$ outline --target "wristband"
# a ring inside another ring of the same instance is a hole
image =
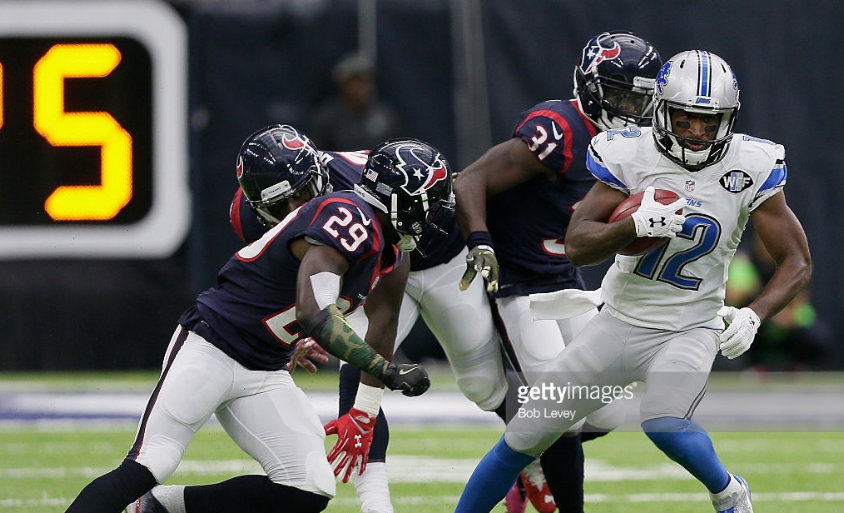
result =
[[[382,398],[384,393],[384,389],[380,387],[369,386],[363,383],[359,383],[355,401],[354,408],[362,411],[373,417],[377,416],[379,412]]]
[[[494,251],[494,246],[492,237],[488,231],[472,231],[468,236],[466,242],[466,246],[470,249],[480,245],[484,245],[487,246]]]

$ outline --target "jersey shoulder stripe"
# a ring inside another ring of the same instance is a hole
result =
[[[230,223],[236,234],[242,241],[246,241],[246,237],[244,234],[244,230],[242,214],[242,209],[245,202],[243,198],[243,194],[242,190],[239,186],[230,206]]]

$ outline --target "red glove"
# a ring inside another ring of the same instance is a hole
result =
[[[359,466],[359,474],[363,474],[368,460],[368,454],[373,438],[373,431],[377,417],[372,416],[361,410],[352,408],[348,413],[325,425],[325,435],[338,435],[338,440],[328,455],[328,460],[332,465],[335,476],[339,477],[343,474],[343,483],[348,482],[354,470]]]
[[[294,373],[298,365],[306,369],[309,373],[313,373],[317,372],[317,368],[314,362],[324,364],[328,362],[329,358],[328,353],[313,339],[309,337],[298,341],[295,347],[294,352],[288,364],[288,370],[290,374]]]

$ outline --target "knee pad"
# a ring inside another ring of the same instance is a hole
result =
[[[165,483],[169,478],[177,469],[186,448],[176,440],[162,435],[156,435],[144,441],[144,443],[139,452],[136,461],[148,468],[158,483]]]
[[[558,439],[560,435],[552,432],[539,430],[533,431],[512,431],[508,429],[504,434],[504,438],[508,446],[518,452],[537,458],[546,450]]]
[[[487,375],[465,375],[457,377],[457,384],[464,396],[473,402],[484,411],[493,411],[503,402],[507,392],[506,383],[502,387],[502,383]]]
[[[468,353],[459,355],[449,354],[449,359],[459,388],[464,396],[476,404],[484,411],[493,411],[501,405],[507,395],[508,389],[500,353],[499,354],[497,344],[493,346],[487,345],[474,353]]]
[[[622,424],[626,418],[626,409],[623,402],[619,400],[615,400],[586,416],[586,424],[589,430],[593,430],[607,432],[614,430]]]
[[[304,493],[308,493],[322,497],[333,498],[336,494],[336,481],[331,467],[327,460],[324,452],[322,453],[310,453],[305,457],[304,464],[304,470],[305,474],[304,483],[291,489],[299,490]],[[285,486],[278,483],[279,479],[275,478],[272,482],[280,486]],[[295,508],[284,510],[287,511],[301,511]]]

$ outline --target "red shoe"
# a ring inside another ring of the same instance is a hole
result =
[[[539,460],[537,459],[526,467],[520,476],[524,484],[525,493],[530,502],[539,513],[553,513],[557,508],[553,495],[550,490],[544,476]]]
[[[523,485],[521,476],[519,476],[511,489],[505,497],[505,504],[507,513],[525,513],[528,500],[527,499]]]

